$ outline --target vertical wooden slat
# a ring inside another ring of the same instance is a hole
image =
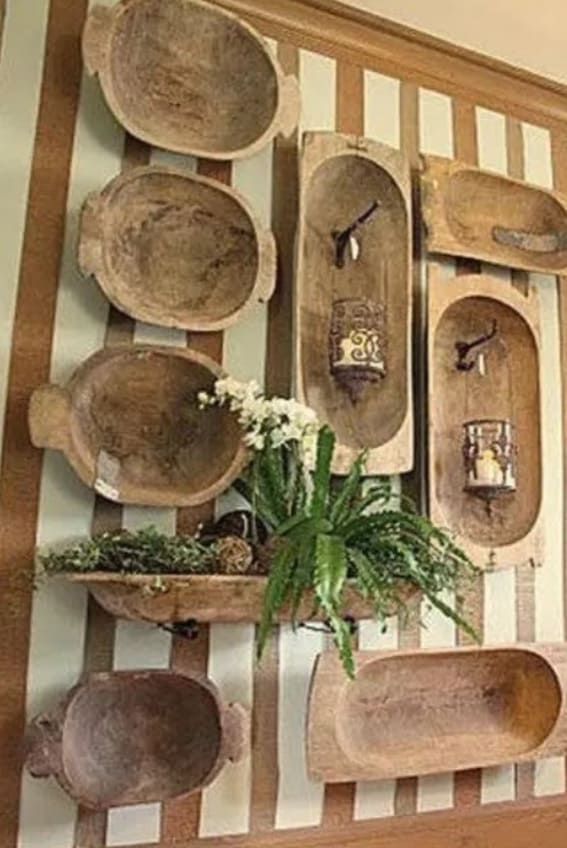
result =
[[[361,67],[339,61],[337,65],[336,84],[336,128],[338,132],[347,133],[362,136],[364,132],[364,72]],[[354,815],[354,808],[356,792],[356,783],[344,783],[340,784],[326,784],[325,789],[323,811],[323,826],[328,827],[342,826],[352,822]]]
[[[565,449],[567,432],[567,276],[557,278],[558,307],[559,311],[560,341],[561,398],[562,408],[563,460],[563,488],[565,509],[562,517],[563,529],[564,613],[564,634],[567,634],[567,450]],[[551,135],[551,146],[554,188],[567,194],[567,127],[564,131],[554,130]],[[565,764],[565,772],[567,781],[567,758]]]
[[[453,101],[453,135],[456,158],[472,165],[478,165],[478,142],[476,120],[476,110],[474,105],[463,101]],[[478,805],[481,800],[482,771],[478,768],[455,774],[454,793],[455,808],[461,808]],[[482,638],[483,630],[483,580],[481,576],[464,588],[462,593],[461,612]],[[473,260],[459,259],[456,264],[456,275],[480,273],[481,269],[480,263]],[[459,645],[471,645],[473,640],[465,633],[459,630],[457,636]]]
[[[6,14],[6,0],[0,0],[0,59],[1,61],[2,52],[4,25]]]
[[[265,390],[267,394],[287,396],[291,393],[292,353],[292,295],[294,252],[294,240],[298,199],[298,173],[297,158],[299,135],[297,130],[290,138],[277,137],[274,144],[273,161],[272,227],[278,246],[277,287],[268,307],[265,370]],[[279,629],[275,628],[260,665],[256,667],[253,680],[252,757],[250,827],[252,834],[275,828],[278,790],[278,686],[280,661],[279,652]],[[299,51],[294,46],[281,42],[277,49],[278,58],[285,73],[299,76]]]
[[[114,618],[100,607],[91,596],[88,603],[86,627],[84,672],[96,672],[112,670],[116,624]],[[96,812],[83,807],[78,807],[74,841],[76,848],[103,848],[106,844],[107,821],[108,817],[105,811]],[[123,510],[121,505],[107,500],[97,494],[95,498],[91,531],[94,536],[105,532],[117,532],[122,528]],[[118,311],[114,306],[110,304],[104,341],[104,346],[133,343],[135,323],[130,317]],[[148,146],[127,134],[125,137],[121,168],[123,172],[149,162],[150,151]]]
[[[423,365],[425,358],[425,295],[422,283],[422,234],[419,216],[414,216],[413,237],[413,355],[412,359],[413,385],[415,458],[413,471],[402,478],[402,489],[422,508],[426,505],[426,461],[423,407],[426,397],[425,375]],[[402,82],[400,86],[400,145],[402,151],[409,161],[412,173],[412,200],[414,209],[420,209],[419,176],[419,90],[414,83]],[[418,783],[416,777],[397,780],[394,805],[396,815],[410,815],[417,811]],[[409,606],[407,618],[400,621],[399,634],[399,648],[419,647],[420,637],[420,604],[418,599]]]
[[[201,808],[201,792],[184,799],[173,800],[164,804],[162,810],[161,835],[163,841],[170,842],[198,837]],[[170,660],[170,667],[179,673],[206,673],[209,654],[209,626],[201,623],[197,639],[189,641],[182,636],[174,636],[172,640]],[[198,507],[179,509],[177,513],[176,532],[190,534],[195,533],[200,525],[214,518],[215,501],[211,501]],[[211,333],[187,333],[187,346],[206,354],[218,362],[222,362],[223,348],[223,332]],[[197,173],[230,185],[232,173],[232,167],[230,162],[208,160],[200,159],[197,166]]]
[[[533,568],[528,564],[519,565],[516,571],[517,638],[521,641],[532,641],[535,637],[535,577]],[[506,121],[506,143],[509,175],[517,179],[525,179],[524,139],[521,121],[507,116]],[[534,796],[535,767],[532,763],[516,765],[516,800],[526,801]],[[528,295],[530,283],[529,272],[513,269],[511,277],[513,286],[524,295]]]
[[[0,620],[0,678],[2,682],[0,718],[0,844],[5,848],[15,847],[18,835],[21,770],[21,740],[24,729],[32,586],[29,576],[33,566],[42,461],[42,454],[30,445],[27,423],[27,406],[32,391],[37,385],[48,380],[57,290],[64,232],[71,159],[80,88],[81,66],[78,44],[86,10],[85,0],[70,4],[63,0],[52,0],[47,23],[45,60],[34,148],[9,366],[0,475],[0,595],[9,601]]]

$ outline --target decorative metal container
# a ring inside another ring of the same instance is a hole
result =
[[[329,365],[331,373],[336,381],[343,385],[355,403],[366,385],[380,382],[387,374],[386,350],[387,346],[386,329],[386,307],[382,304],[377,304],[370,300],[359,298],[347,298],[334,301],[332,310],[331,325],[329,336]]]
[[[517,487],[516,478],[516,461],[517,451],[512,423],[507,419],[479,419],[465,422],[463,451],[466,480],[464,488],[466,492],[481,498],[487,502],[488,508],[493,500],[503,495],[515,493]]]

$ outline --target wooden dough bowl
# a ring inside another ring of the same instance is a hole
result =
[[[87,72],[98,75],[108,107],[128,132],[149,144],[185,154],[222,160],[251,156],[270,142],[279,132],[289,137],[297,125],[300,109],[299,89],[295,76],[285,76],[260,34],[233,14],[201,0],[122,0],[111,8],[96,5],[88,16],[83,36],[83,56]]]
[[[95,809],[163,801],[196,792],[211,783],[228,761],[236,762],[243,757],[249,742],[249,720],[246,711],[238,704],[224,705],[213,682],[200,675],[181,675],[167,670],[97,673],[91,674],[69,691],[53,713],[38,716],[29,724],[26,741],[26,767],[33,776],[42,778],[54,776],[65,791],[82,805]]]
[[[540,337],[538,296],[535,287],[525,296],[506,282],[483,275],[467,275],[447,281],[432,270],[429,283],[428,331],[429,335],[429,457],[430,513],[433,521],[454,531],[460,544],[480,567],[539,566],[543,560],[543,526],[541,518],[542,481],[542,413],[540,379]],[[515,429],[517,491],[492,500],[491,515],[487,515],[486,502],[465,490],[466,477],[463,456],[463,423],[469,419],[510,419]],[[484,375],[476,365],[467,373],[456,369],[456,343],[475,340],[490,330],[493,321],[497,321],[498,333],[492,342],[478,349],[484,355]]]
[[[111,500],[132,504],[162,506],[191,506],[206,502],[228,488],[246,464],[248,456],[237,421],[226,408],[199,409],[197,396],[200,391],[212,391],[215,380],[224,373],[209,357],[187,349],[135,345],[106,348],[93,355],[82,364],[65,387],[50,384],[39,387],[32,395],[29,412],[31,436],[34,446],[61,450],[83,482]]]
[[[335,430],[338,441],[332,470],[339,475],[347,473],[360,450],[368,449],[367,474],[392,474],[410,471],[413,463],[411,360],[411,195],[409,165],[399,152],[378,143],[353,136],[316,132],[305,134],[302,154],[295,304],[296,348],[296,376],[299,399],[316,410],[320,418]],[[355,399],[331,371],[329,339],[334,302],[355,297],[385,310],[385,323],[387,374],[378,382],[365,384]],[[332,234],[344,230],[376,201],[381,204],[377,212],[355,232],[360,254],[355,261],[347,254],[343,267],[336,266],[336,242]]]
[[[318,659],[313,674],[308,715],[307,748],[308,769],[312,779],[333,782],[378,780],[463,770],[564,755],[567,745],[567,722],[563,702],[567,680],[567,647],[560,644],[390,652],[370,651],[355,654],[356,680],[346,678],[340,661],[334,652],[323,653]]]
[[[213,180],[187,172],[155,166],[134,169],[113,179],[101,193],[89,196],[82,210],[79,244],[79,264],[83,275],[94,275],[105,293],[116,307],[136,319],[150,323],[193,331],[222,330],[240,319],[247,307],[255,302],[269,300],[274,290],[276,269],[275,243],[272,233],[262,228],[249,204],[234,190]]]
[[[84,584],[102,607],[115,617],[130,620],[141,620],[157,624],[181,622],[193,620],[199,622],[260,622],[267,578],[255,576],[195,575],[125,575],[99,572],[88,574],[76,574],[70,573],[64,576],[72,582]],[[356,619],[373,618],[372,605],[353,589],[346,591],[342,614]],[[297,613],[297,621],[313,620],[313,595],[307,592]],[[418,589],[408,583],[404,590],[403,597],[408,600],[417,594]],[[291,612],[289,608],[280,611],[278,621],[291,621]]]
[[[438,157],[423,157],[422,198],[423,214],[426,228],[428,249],[432,252],[472,258],[500,265],[542,273],[563,274],[567,268],[567,197],[554,192],[494,173],[473,168],[463,163]]]

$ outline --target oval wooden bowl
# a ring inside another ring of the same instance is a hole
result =
[[[346,475],[361,450],[368,450],[365,471],[368,475],[405,473],[413,467],[412,385],[411,370],[411,244],[411,183],[408,163],[398,151],[367,139],[333,133],[315,132],[305,134],[301,160],[301,183],[295,283],[295,369],[299,399],[316,410],[320,419],[335,429],[338,444],[333,457],[333,472]],[[334,304],[346,297],[369,302],[384,312],[387,370],[385,377],[377,383],[366,383],[356,400],[333,374],[329,362],[329,338]],[[356,262],[347,257],[342,267],[337,267],[333,234],[344,230],[376,201],[381,203],[377,213],[356,232],[361,250]]]
[[[99,351],[82,364],[65,387],[50,384],[42,386],[32,394],[29,416],[32,443],[38,447],[61,449],[82,481],[110,500],[126,503],[160,506],[193,506],[210,500],[228,487],[246,464],[248,456],[237,420],[224,408],[199,409],[197,396],[201,390],[211,391],[216,379],[224,373],[215,362],[203,354],[180,348],[135,345],[113,347]]]
[[[498,279],[483,275],[463,275],[451,282],[432,271],[430,275],[428,300],[430,437],[430,499],[432,520],[456,533],[462,546],[479,567],[505,567],[543,564],[544,544],[541,503],[543,486],[539,303],[537,292],[532,290],[525,295]],[[485,501],[465,490],[466,478],[463,456],[463,424],[467,417],[509,419],[514,424],[514,439],[517,450],[517,490],[514,494],[493,500],[488,516]],[[455,344],[480,337],[493,322],[497,321],[498,335],[484,350],[485,370],[482,374],[476,366],[466,373],[456,368]]]
[[[290,135],[297,125],[300,108],[298,84],[294,76],[285,76],[261,36],[251,27],[232,14],[200,0],[122,0],[111,8],[95,6],[88,17],[83,36],[83,57],[88,73],[98,75],[107,104],[117,119],[131,134],[153,145],[182,153],[222,160],[250,156],[266,145],[279,133]]]
[[[431,252],[468,257],[504,266],[544,273],[561,274],[567,269],[567,196],[494,173],[473,168],[461,162],[427,155],[423,160],[422,195],[428,247]]]
[[[213,683],[205,677],[158,670],[101,673],[91,674],[68,693],[53,713],[36,716],[29,725],[26,740],[26,768],[35,777],[54,776],[65,791],[82,805],[95,809],[162,801],[196,792],[211,783],[228,761],[236,762],[243,757],[248,744],[249,720],[246,711],[238,705],[224,705]]]
[[[308,717],[308,768],[313,779],[335,782],[387,779],[494,766],[509,762],[528,761],[565,752],[567,724],[563,703],[567,674],[567,651],[564,644],[390,652],[359,652],[355,654],[356,680],[348,681],[336,653],[324,653],[319,657],[313,674]]]
[[[157,624],[172,623],[193,620],[200,622],[260,622],[267,578],[260,576],[191,575],[127,575],[97,572],[88,574],[68,574],[64,577],[72,582],[84,584],[102,607],[115,617],[130,620],[141,620]],[[373,618],[373,607],[354,589],[347,589],[341,614],[357,619]],[[307,592],[297,612],[297,621],[322,620],[324,615],[313,616],[313,594]],[[408,583],[401,594],[406,603],[419,594],[417,588]],[[291,610],[287,606],[277,616],[277,621],[291,621]]]
[[[82,210],[78,254],[82,274],[95,276],[106,295],[118,309],[141,321],[193,331],[211,331],[222,330],[239,320],[248,306],[256,302],[269,300],[274,290],[276,269],[275,242],[272,233],[262,228],[249,204],[231,188],[201,176],[168,168],[150,166],[134,169],[113,179],[101,192],[89,196]]]

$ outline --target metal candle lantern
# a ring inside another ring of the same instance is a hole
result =
[[[334,301],[333,305],[329,338],[329,366],[332,375],[349,393],[355,403],[365,385],[380,382],[387,374],[386,355],[385,306],[363,298],[347,298]]]
[[[488,510],[490,513],[492,501],[502,495],[514,493],[516,489],[516,459],[517,451],[514,439],[514,427],[508,419],[480,419],[465,422],[463,452],[466,478],[465,491],[486,501]]]

